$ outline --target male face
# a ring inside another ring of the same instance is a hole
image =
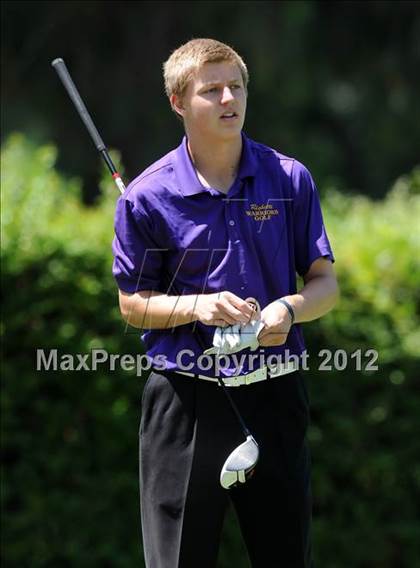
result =
[[[170,101],[174,107],[183,117],[186,131],[189,136],[197,136],[211,140],[227,141],[239,136],[244,123],[247,97],[239,67],[235,63],[224,61],[216,63],[205,63],[196,73],[190,81],[182,99],[173,94]]]

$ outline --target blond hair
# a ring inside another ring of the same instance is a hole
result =
[[[216,40],[199,38],[200,39],[193,39],[177,48],[170,56],[163,66],[164,75],[165,91],[168,98],[173,94],[182,97],[184,94],[188,84],[194,74],[206,63],[213,63],[225,61],[232,62],[237,64],[241,73],[245,89],[247,89],[249,78],[248,70],[243,60],[234,49],[227,45]]]

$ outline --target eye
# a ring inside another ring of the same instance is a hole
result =
[[[206,93],[210,93],[215,92],[217,91],[216,87],[213,87],[208,89],[204,92]]]

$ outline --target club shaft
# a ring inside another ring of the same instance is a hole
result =
[[[228,390],[228,389],[224,383],[223,379],[219,376],[218,378],[219,384],[223,390],[227,398],[234,413],[240,424],[245,437],[247,437],[251,434],[244,421],[241,415]]]
[[[65,88],[78,113],[93,141],[97,149],[101,155],[109,170],[121,194],[125,191],[125,187],[120,175],[117,170],[98,131],[72,79],[62,58],[56,58],[51,64],[57,73]]]

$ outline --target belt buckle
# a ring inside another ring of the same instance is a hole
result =
[[[266,380],[268,375],[267,372],[267,367],[263,367],[246,375],[239,375],[226,378],[224,380],[226,386],[235,387],[245,385],[249,385],[253,383],[261,381]]]
[[[262,381],[267,379],[267,369],[268,368],[265,367],[258,369],[249,374],[245,377],[245,384],[248,385],[253,383]]]
[[[239,376],[236,376],[232,377],[232,386],[241,386],[246,383],[243,376],[237,375]]]
[[[226,387],[237,387],[246,384],[246,383],[243,376],[239,375],[235,376],[229,377],[222,379]]]

